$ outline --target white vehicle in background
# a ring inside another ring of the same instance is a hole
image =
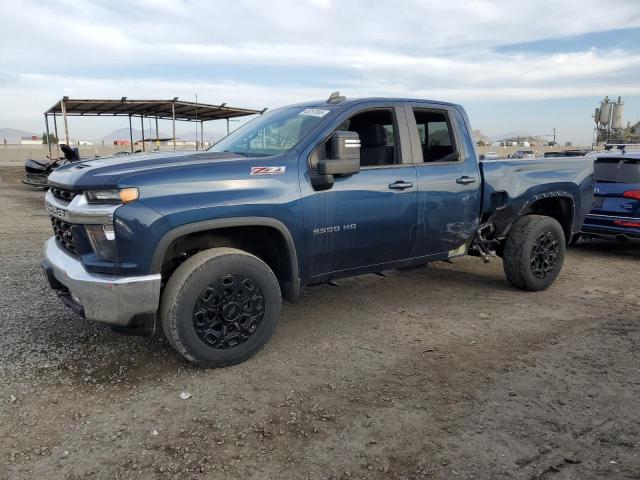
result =
[[[516,151],[512,158],[521,158],[519,159],[528,158],[535,158],[535,154],[533,150],[519,150],[517,151]]]
[[[489,160],[498,158],[498,156],[495,152],[489,151],[491,152],[486,152],[484,155],[484,159]]]

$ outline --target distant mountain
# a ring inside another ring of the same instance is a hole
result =
[[[96,141],[97,145],[103,141],[106,144],[110,144],[116,140],[130,140],[130,133],[128,128],[121,128],[115,130]],[[196,139],[195,127],[192,131],[177,131],[176,135],[179,140],[188,141],[195,141]],[[134,142],[142,139],[142,133],[140,129],[132,129]],[[145,129],[145,139],[156,138],[155,128],[150,131]],[[172,134],[159,131],[160,138],[172,138]],[[207,141],[211,139],[211,132],[205,128],[205,140]],[[197,140],[200,140],[200,129],[198,128]],[[221,135],[214,136],[219,139]]]
[[[8,128],[0,128],[0,142],[3,142],[4,139],[6,139],[7,143],[19,143],[21,137],[32,136],[37,135],[41,135],[41,133],[37,134],[37,133],[30,132],[18,129]]]
[[[475,142],[481,142],[485,144],[490,144],[491,142],[490,138],[485,135],[479,130],[478,131],[477,129],[472,131],[474,138]]]
[[[196,141],[196,135],[195,130],[187,132],[183,131],[182,132],[178,131],[176,133],[177,138],[184,141]],[[211,133],[207,131],[205,126],[205,140],[210,140]],[[200,129],[198,129],[197,140],[200,140]]]
[[[498,135],[491,136],[490,138],[492,142],[505,139],[521,137],[524,138],[532,137],[531,136],[528,132],[522,131],[515,131],[513,132],[509,132]]]

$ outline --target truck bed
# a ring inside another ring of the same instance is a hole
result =
[[[594,156],[580,157],[520,159],[500,159],[480,161],[480,169],[483,179],[483,190],[482,211],[484,220],[490,219],[494,223],[498,238],[504,236],[507,232],[511,222],[524,209],[536,200],[547,197],[567,197],[571,199],[574,219],[572,230],[573,234],[580,232],[582,220],[590,210],[593,202],[594,174]]]

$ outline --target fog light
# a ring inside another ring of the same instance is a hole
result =
[[[117,258],[117,253],[115,237],[115,233],[112,225],[86,225],[85,227],[93,249],[97,256],[101,258],[101,259],[115,261]]]

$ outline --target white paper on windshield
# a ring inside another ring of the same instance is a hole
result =
[[[329,113],[329,110],[317,109],[308,108],[299,113],[299,115],[311,116],[318,117],[322,117]]]

